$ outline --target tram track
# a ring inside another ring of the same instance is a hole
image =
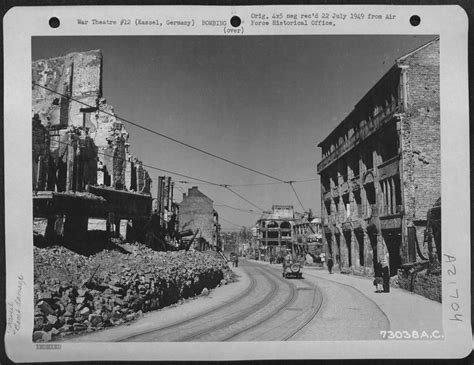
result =
[[[265,322],[269,320],[280,313],[287,308],[287,306],[294,302],[297,296],[296,293],[296,287],[290,284],[290,295],[284,303],[275,310],[265,316],[256,322],[246,328],[231,335],[223,339],[222,341],[228,341],[263,324]],[[272,276],[276,277],[276,280],[280,280],[275,274],[271,273]]]
[[[226,328],[233,324],[240,322],[246,319],[251,315],[255,313],[258,309],[264,307],[270,303],[275,297],[278,293],[278,286],[275,281],[271,281],[271,288],[270,292],[266,295],[262,301],[256,303],[250,307],[225,321],[218,324],[198,333],[190,335],[179,340],[182,341],[190,341],[194,340],[199,339],[209,334],[213,334],[218,331]],[[259,269],[260,273],[267,278],[270,276],[265,270]],[[221,339],[218,341],[226,341]]]
[[[253,338],[251,339],[257,341],[261,340],[284,341],[289,340],[308,325],[319,313],[323,304],[323,298],[321,290],[314,284],[304,279],[304,283],[309,285],[304,287],[298,287],[294,284],[290,284],[293,289],[291,299],[284,305],[280,307],[265,318],[262,319],[250,327],[244,330],[227,337],[224,341],[232,340],[261,326],[268,322],[275,321],[273,325],[270,324],[266,330]],[[298,299],[303,299],[298,296],[300,291],[313,290],[311,304],[308,310],[304,310],[304,304],[300,304],[300,308],[291,308],[290,306],[295,304]],[[303,321],[293,329],[295,323],[299,322],[300,314],[291,317],[281,321],[281,317],[291,310],[305,311]],[[290,331],[282,336],[277,334],[283,328],[290,328]],[[287,281],[279,278],[279,274],[271,273],[278,279],[286,283]],[[297,282],[302,283],[299,279]]]
[[[254,276],[249,276],[251,282],[243,292],[227,301],[221,305],[211,308],[199,314],[200,317],[205,316],[231,303],[237,303],[243,300],[255,289],[257,282]],[[125,336],[115,341],[118,342],[125,342],[129,341],[134,338],[155,332],[167,330],[175,327],[185,325],[192,322],[196,320],[196,316],[192,316],[192,317],[161,327],[154,329],[149,330],[136,334],[129,336]]]
[[[282,339],[282,341],[287,341],[293,337],[304,328],[319,314],[323,304],[324,299],[321,291],[316,285],[312,284],[315,291],[313,297],[313,302],[311,307],[312,309],[308,315],[302,323],[294,330]]]
[[[305,280],[292,281],[283,279],[272,269],[264,268],[252,263],[248,274],[250,283],[243,292],[227,301],[189,318],[161,327],[122,337],[116,342],[141,341],[156,341],[179,342],[202,341],[247,341],[249,337],[256,341],[262,340],[281,341],[291,340],[317,316],[323,304],[323,299],[321,291],[316,285]],[[309,289],[313,291],[312,299],[306,294]],[[293,311],[298,311],[298,315],[292,315]],[[251,300],[259,296],[255,302]]]

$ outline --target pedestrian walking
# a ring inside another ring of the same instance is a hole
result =
[[[239,263],[238,255],[235,256],[235,262],[234,260],[235,266],[236,267],[238,267],[238,261]]]
[[[383,292],[387,293],[390,292],[390,276],[389,263],[387,255],[385,255],[381,262],[381,267],[382,269],[381,273],[383,284]]]
[[[330,274],[332,274],[332,268],[334,264],[334,263],[331,257],[329,257],[329,259],[327,261],[327,265],[329,273]]]
[[[381,293],[382,291],[383,282],[382,275],[382,267],[380,263],[378,261],[375,265],[374,270],[374,276],[375,276],[373,284],[374,285],[376,289],[376,293]]]

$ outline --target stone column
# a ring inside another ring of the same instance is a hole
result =
[[[66,191],[70,191],[74,189],[74,177],[73,179],[76,156],[76,153],[75,142],[71,136],[70,136],[69,140],[68,138],[69,143],[67,147],[67,165],[66,186]]]
[[[359,245],[356,235],[355,237],[355,233],[352,229],[351,232],[351,245],[352,253],[351,251],[352,261],[352,265],[357,271],[360,267],[359,250]]]
[[[129,157],[126,162],[125,169],[125,186],[126,190],[131,191],[132,189],[132,166],[133,162],[132,162]]]
[[[367,270],[367,274],[370,274],[373,270],[374,269],[373,262],[373,251],[371,243],[368,235],[366,230],[364,229],[363,237],[364,243],[365,256],[364,258],[365,262],[364,265]]]
[[[390,181],[391,190],[392,194],[391,196],[392,202],[392,213],[397,213],[397,208],[396,193],[395,182],[393,177],[391,177],[389,181]]]
[[[380,231],[377,235],[377,262],[383,262],[388,256],[388,250],[386,246],[386,244],[384,240],[381,232]]]
[[[43,175],[44,173],[43,158],[44,157],[40,155],[38,158],[36,174],[36,180],[35,189],[39,191],[44,189]]]
[[[341,269],[344,268],[348,268],[349,266],[348,253],[348,249],[346,241],[343,233],[341,232],[339,235],[339,240],[341,263]]]
[[[332,229],[331,236],[331,245],[333,254],[332,259],[333,257],[334,268],[340,268],[340,252],[337,246],[336,237],[336,236],[333,230]],[[337,259],[338,255],[339,257],[339,262]]]

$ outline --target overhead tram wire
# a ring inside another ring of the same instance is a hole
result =
[[[255,173],[268,177],[281,183],[285,183],[290,184],[296,196],[302,207],[303,206],[291,182],[287,181],[281,179],[235,162],[206,151],[204,150],[161,133],[124,118],[120,117],[113,113],[102,110],[101,109],[71,97],[71,96],[64,94],[33,81],[32,84],[73,101],[90,108],[97,108],[98,112],[100,112],[132,125],[148,132],[169,140],[192,149],[202,153],[221,160]],[[209,182],[201,179],[197,179],[181,174],[174,173],[163,169],[160,169],[142,164],[143,166],[174,174],[183,177],[217,186],[218,184]],[[236,195],[250,203],[252,205],[263,211],[263,209],[257,206],[241,196],[237,193],[228,188],[231,185],[222,185]]]
[[[234,191],[235,190],[230,189],[228,185],[221,185],[225,188],[230,191],[234,194],[240,198],[244,200],[250,204],[263,212],[265,210],[263,209],[252,202],[246,198]]]
[[[241,227],[239,228],[245,227],[240,225],[239,225],[222,217],[220,216],[219,215],[219,220],[223,220],[223,221],[233,225],[237,227]]]
[[[283,183],[285,181],[281,179],[251,168],[225,158],[214,154],[197,147],[196,147],[172,137],[166,135],[144,126],[126,119],[118,116],[113,113],[108,112],[97,108],[98,111],[139,128],[174,142],[210,156],[221,160],[231,164],[272,179]],[[40,84],[32,81],[32,84],[73,101],[88,107],[91,108],[96,108],[96,107],[71,97],[71,96],[64,94]]]
[[[290,181],[287,181],[283,182],[277,182],[259,183],[239,184],[233,184],[228,186],[234,187],[238,187],[257,186],[273,185],[284,184],[289,184],[290,182]],[[318,179],[319,178],[314,178],[312,179],[298,180],[294,180],[290,183],[302,183],[306,182],[317,181]]]
[[[193,180],[200,182],[201,182],[215,186],[223,187],[224,184],[221,184],[208,181],[203,179],[197,178],[179,173],[169,170],[141,163],[142,166],[152,169],[168,173],[174,175],[187,178]],[[118,159],[127,162],[131,162],[127,160],[127,159],[115,156],[110,155],[102,152],[97,151],[97,154],[112,158],[116,158]],[[61,144],[73,147],[75,146],[67,142],[57,141],[60,145]]]
[[[293,185],[293,183],[294,182],[290,181],[288,182],[292,189],[295,195],[303,210],[304,213],[306,211],[296,191]]]
[[[232,192],[240,198],[245,201],[257,208],[263,212],[263,209],[262,209],[244,197],[228,188],[228,185],[224,184],[220,184],[197,178],[172,171],[145,164],[141,163],[142,166],[152,169],[165,172],[170,174],[179,176],[205,183],[215,186],[219,187],[224,188]],[[124,158],[119,157],[110,155],[102,152],[97,151],[97,154],[112,158],[116,158],[123,161],[132,163]],[[56,141],[60,144],[75,147],[71,144],[66,142],[60,141]]]
[[[252,210],[248,210],[231,206],[227,204],[223,204],[215,202],[216,204],[213,205],[216,207],[225,207],[238,211],[246,213],[249,213],[261,216],[261,213],[256,212]],[[182,192],[182,193],[186,193],[186,191],[181,187],[177,185],[176,184],[176,188]]]
[[[262,213],[258,213],[252,210],[246,210],[230,206],[231,205],[223,204],[214,204],[214,206],[219,207],[225,207],[236,210],[241,212],[255,214],[260,216],[261,214]]]
[[[232,187],[247,187],[258,186],[275,185],[288,184],[288,180],[283,182],[277,182],[257,183],[251,183],[245,184],[247,183],[239,184],[227,184],[227,186]],[[313,179],[296,180],[292,180],[292,183],[301,183],[315,181],[320,180],[317,178],[311,178]],[[190,182],[186,181],[177,181],[180,183],[184,184],[188,184]]]

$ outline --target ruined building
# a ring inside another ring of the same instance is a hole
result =
[[[286,253],[286,249],[292,249],[294,241],[293,226],[303,218],[303,215],[294,211],[293,205],[272,205],[272,211],[266,212],[263,212],[261,217],[256,224],[258,245],[259,243],[260,256],[263,252],[264,257],[268,260],[272,256],[283,255]]]
[[[317,168],[321,178],[322,211],[324,232],[323,237],[326,252],[342,270],[371,273],[376,262],[388,262],[391,276],[396,275],[401,265],[427,260],[430,247],[425,240],[425,231],[428,211],[441,196],[439,64],[439,42],[438,38],[399,58],[386,74],[376,83],[356,105],[351,113],[318,145],[322,150],[322,159]]]
[[[98,50],[71,53],[63,57],[34,61],[32,65],[32,149],[33,169],[32,173],[34,212],[35,217],[48,218],[48,225],[61,234],[64,217],[65,231],[68,226],[76,233],[87,231],[87,222],[89,217],[108,218],[118,230],[120,218],[145,217],[151,210],[151,201],[150,196],[151,179],[141,163],[128,152],[128,134],[122,122],[116,118],[112,106],[108,105],[102,95],[102,53]]]
[[[218,250],[219,248],[219,224],[218,215],[213,206],[213,201],[195,187],[188,189],[188,193],[183,193],[183,199],[179,206],[179,231],[191,230],[194,232],[199,231],[197,235],[197,243],[193,246],[201,250],[209,249]]]
[[[98,50],[84,52],[71,53],[63,57],[35,61],[32,65],[32,77],[33,81],[32,98],[33,130],[33,186],[35,190],[51,190],[55,191],[82,190],[85,184],[100,185],[122,190],[150,193],[151,179],[139,161],[128,153],[128,134],[122,122],[115,117],[113,107],[107,104],[102,95],[102,53]],[[65,163],[68,158],[77,161],[77,173],[84,174],[84,179],[79,179],[80,184],[65,183],[68,174]],[[96,168],[91,168],[95,161]],[[70,155],[75,153],[77,157]]]
[[[293,227],[293,240],[295,245],[300,252],[308,253],[314,257],[314,258],[319,257],[322,252],[322,230],[321,219],[313,217],[307,213],[305,213],[302,218],[294,222]]]

